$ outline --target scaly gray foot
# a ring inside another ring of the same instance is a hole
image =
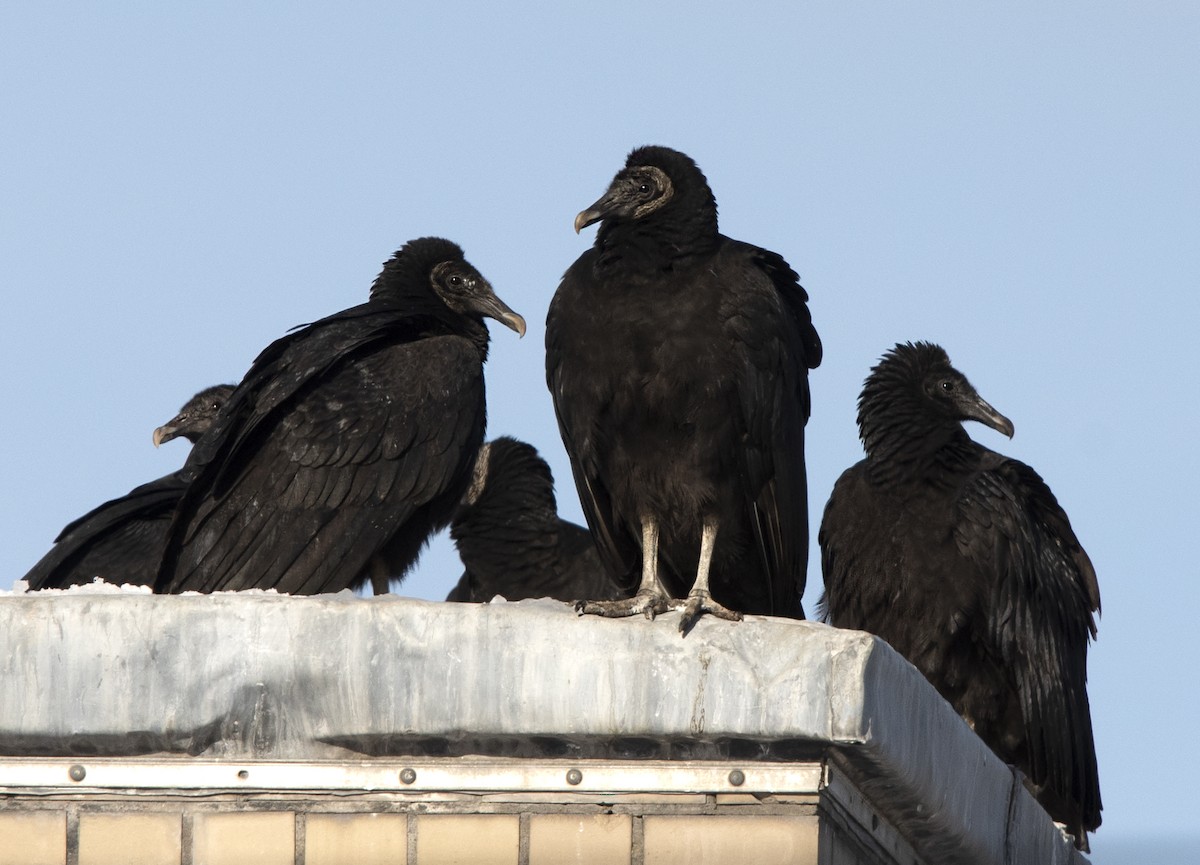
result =
[[[575,609],[582,615],[596,615],[615,618],[632,616],[642,612],[651,621],[657,615],[676,607],[670,597],[654,592],[639,592],[631,598],[607,601],[591,601],[583,600],[576,602]]]
[[[730,610],[714,600],[708,592],[692,590],[684,603],[676,605],[682,612],[678,630],[685,635],[700,616],[706,613],[730,621],[740,621],[743,617],[743,613]]]

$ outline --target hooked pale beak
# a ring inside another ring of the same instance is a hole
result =
[[[584,228],[602,219],[605,214],[594,205],[592,207],[580,212],[575,218],[574,223],[574,229],[577,234]]]
[[[480,314],[496,320],[518,333],[519,337],[523,337],[526,332],[526,323],[524,318],[509,307],[491,290],[485,296],[478,298],[474,305],[476,311]]]
[[[157,448],[162,444],[175,438],[180,434],[178,428],[174,420],[167,424],[159,427],[154,430],[152,436],[153,445]]]
[[[963,410],[966,417],[977,421],[997,431],[1011,439],[1015,431],[1012,421],[1000,413],[984,399],[976,394],[973,399],[964,405]]]

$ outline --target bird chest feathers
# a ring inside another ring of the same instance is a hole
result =
[[[715,298],[698,297],[669,287],[603,282],[594,287],[604,297],[592,299],[579,326],[570,328],[576,339],[572,358],[573,378],[585,389],[594,388],[599,402],[618,415],[634,413],[680,424],[693,424],[696,414],[715,401],[722,388],[720,345],[721,330]]]

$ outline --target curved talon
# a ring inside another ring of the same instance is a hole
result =
[[[730,610],[714,600],[708,592],[695,592],[690,593],[685,603],[681,605],[682,613],[679,625],[679,632],[685,636],[692,626],[703,614],[707,613],[721,619],[732,621],[740,621],[744,618],[742,612]]]
[[[666,596],[656,595],[651,595],[646,598],[646,602],[644,608],[644,612],[651,621],[659,614],[670,611],[673,608],[672,599]]]

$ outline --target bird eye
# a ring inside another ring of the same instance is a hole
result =
[[[638,188],[638,192],[644,195],[650,193],[652,188],[649,183],[641,183]]]
[[[954,383],[950,380],[944,380],[940,382],[940,386],[943,392],[950,393],[954,391]]]
[[[462,285],[463,281],[461,277],[457,275],[453,275],[449,278],[448,282],[451,286],[458,287]]]
[[[210,405],[210,410],[214,411],[218,410],[221,406],[221,402],[212,402]]]

